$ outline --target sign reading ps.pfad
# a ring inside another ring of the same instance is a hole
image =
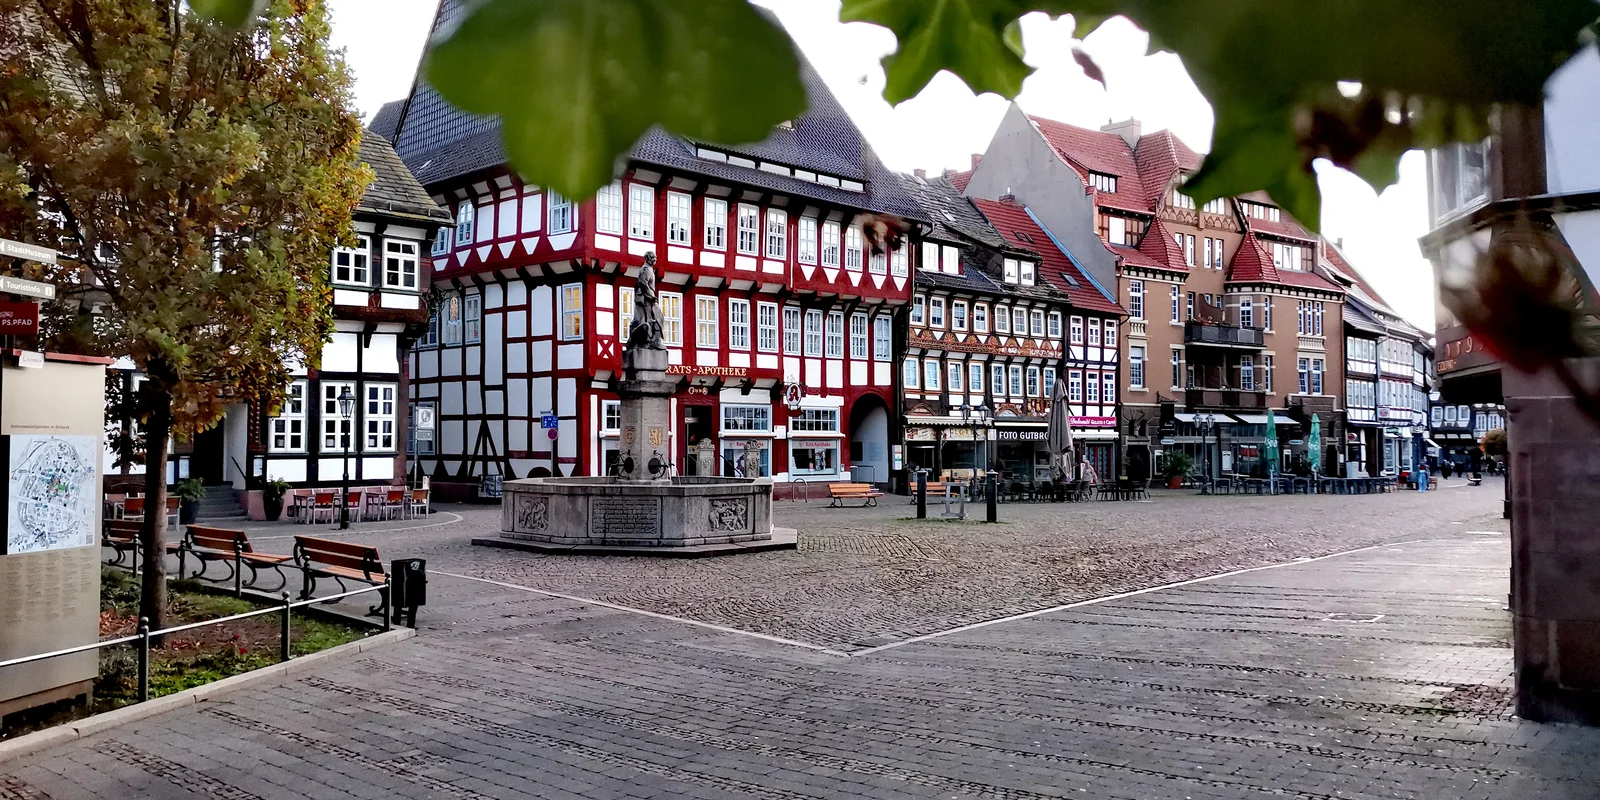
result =
[[[38,334],[39,312],[39,304],[31,301],[10,301],[0,300],[0,335],[20,335],[29,336]]]

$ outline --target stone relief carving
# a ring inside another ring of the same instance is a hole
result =
[[[748,500],[744,498],[729,498],[725,499],[710,499],[708,527],[711,532],[736,532],[744,530],[748,527]]]
[[[543,531],[548,529],[548,498],[540,496],[524,494],[518,494],[517,499],[515,530],[525,532]]]

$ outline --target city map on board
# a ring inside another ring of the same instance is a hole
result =
[[[94,545],[99,445],[97,436],[18,435],[11,436],[10,493],[7,521],[7,554],[29,553]]]

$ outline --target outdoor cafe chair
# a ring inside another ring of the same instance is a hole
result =
[[[141,496],[134,496],[130,495],[123,500],[121,518],[127,520],[137,520],[142,521],[144,517],[144,510],[145,498]]]
[[[330,523],[337,518],[335,503],[335,493],[331,491],[325,492],[314,492],[307,512],[304,516],[304,523],[313,524],[325,516]]]
[[[407,515],[413,518],[420,516],[426,517],[429,512],[429,489],[414,489],[410,491],[407,503]]]
[[[388,489],[381,498],[381,503],[378,510],[384,520],[393,519],[404,515],[406,510],[406,489]]]

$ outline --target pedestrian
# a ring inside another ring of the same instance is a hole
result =
[[[1440,471],[1442,479],[1447,480],[1451,477],[1451,473],[1452,467],[1451,462],[1447,459],[1442,459],[1440,466]]]

